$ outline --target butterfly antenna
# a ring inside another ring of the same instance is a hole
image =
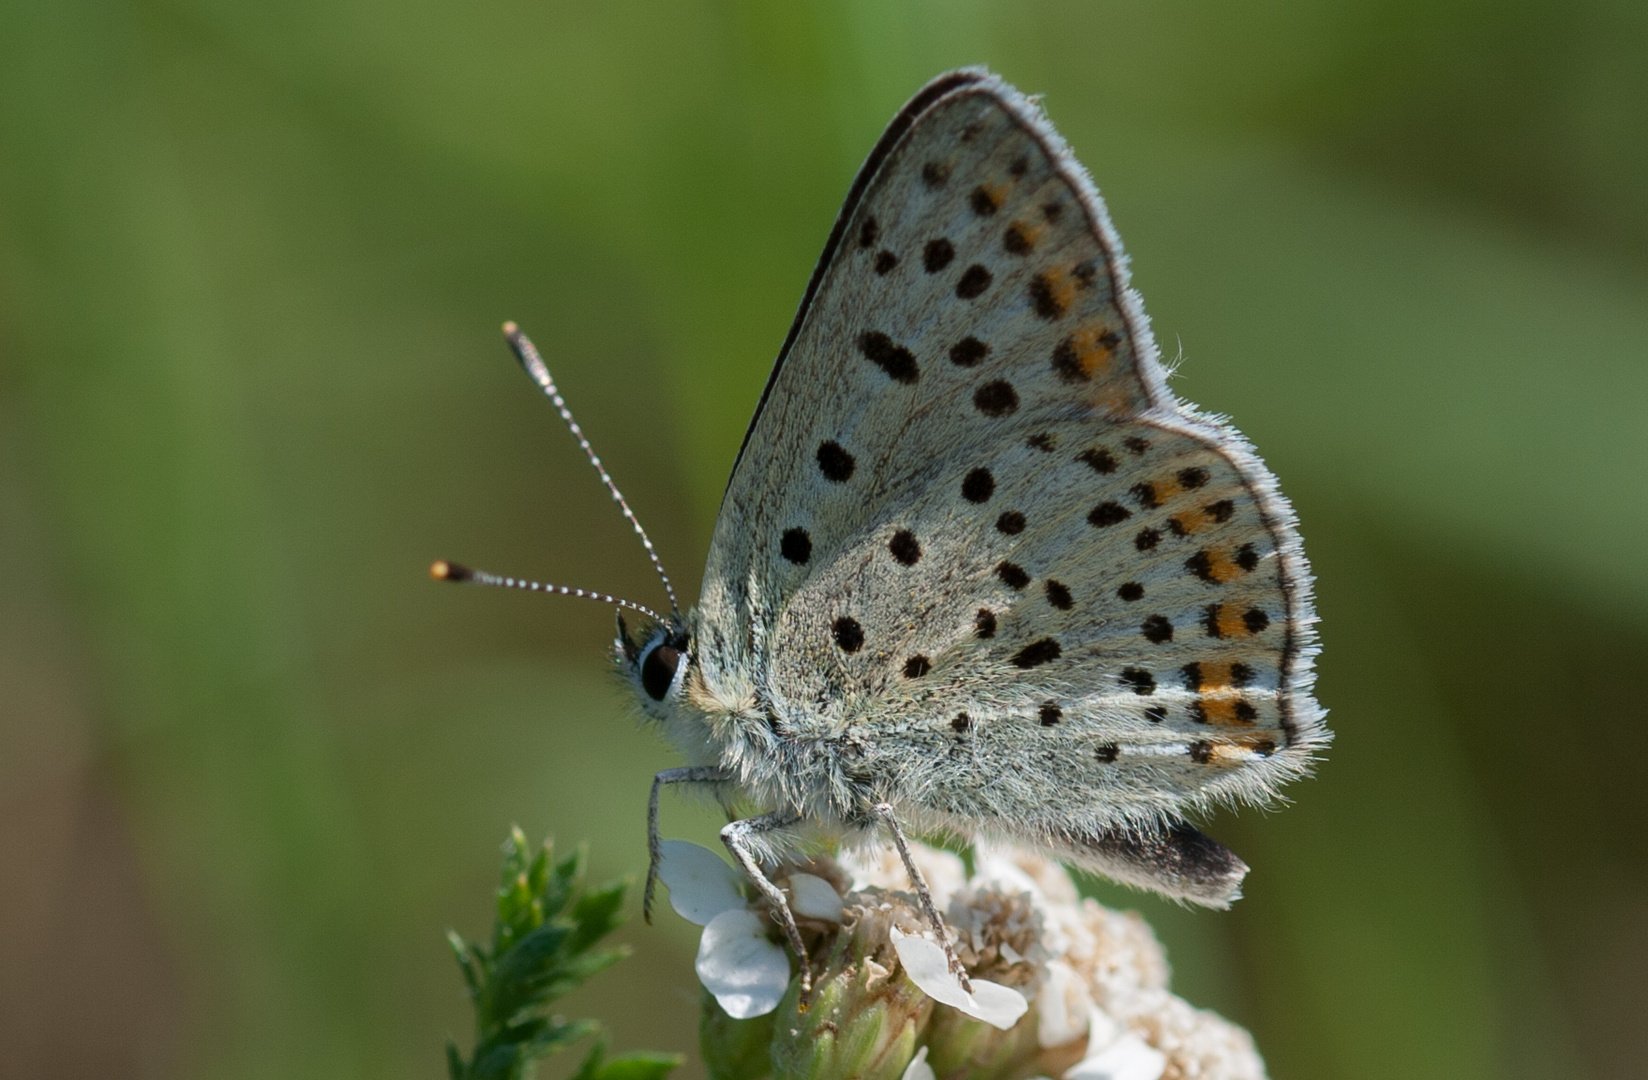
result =
[[[568,408],[539,352],[527,336],[511,321],[504,324],[503,331],[510,346],[522,366],[552,402],[598,473],[602,481],[641,541],[668,595],[673,614],[679,618],[680,611],[675,592],[650,539]]]
[[[590,599],[638,612],[660,623],[667,621],[658,613],[642,605],[606,594],[582,589],[504,576],[470,568],[444,560],[437,560],[430,568],[430,576],[436,580],[505,588]]]

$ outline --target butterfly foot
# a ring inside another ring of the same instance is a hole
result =
[[[809,1011],[812,1001],[813,989],[810,976],[810,966],[803,956],[800,977],[800,984],[798,996],[798,1013],[803,1014]]]

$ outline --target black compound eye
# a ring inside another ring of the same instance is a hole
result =
[[[641,664],[640,678],[644,690],[654,701],[662,701],[670,689],[681,657],[680,651],[667,645],[661,644],[648,652]]]

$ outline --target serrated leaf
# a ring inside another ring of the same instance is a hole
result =
[[[516,827],[503,846],[504,866],[496,896],[496,918],[491,952],[449,931],[448,942],[458,960],[474,1002],[478,1040],[469,1066],[454,1045],[447,1048],[448,1069],[454,1080],[523,1080],[534,1061],[600,1030],[594,1020],[568,1020],[542,1015],[544,1007],[627,955],[628,947],[594,948],[618,924],[626,883],[618,882],[584,893],[583,880],[587,851],[582,845],[558,862],[548,841],[537,853],[527,850],[524,834]],[[599,1046],[583,1066],[607,1080],[607,1068],[616,1068],[609,1080],[657,1080],[680,1062],[678,1055],[635,1053],[602,1065]]]
[[[483,975],[473,949],[454,931],[449,929],[447,933],[449,945],[452,949],[459,965],[469,992],[472,997],[480,993]]]
[[[570,947],[574,951],[582,951],[616,928],[622,921],[620,915],[626,884],[620,881],[586,893],[575,901],[571,917],[578,926]]]
[[[598,1032],[601,1026],[596,1020],[578,1020],[569,1022],[559,1021],[549,1027],[531,1040],[531,1046],[534,1051],[533,1056],[542,1056]]]

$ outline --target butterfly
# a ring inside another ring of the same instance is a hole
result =
[[[772,906],[797,956],[806,955],[785,898],[761,867],[807,837],[895,841],[934,928],[942,924],[907,850],[904,831],[992,837],[1035,847],[1115,880],[1209,907],[1236,899],[1247,865],[1187,820],[1218,805],[1271,802],[1281,784],[1307,774],[1330,737],[1312,692],[1317,648],[1310,576],[1292,509],[1249,443],[1228,424],[1174,397],[1100,195],[1037,104],[985,69],[968,67],[934,78],[895,116],[853,182],[746,433],[717,519],[697,608],[681,613],[653,547],[575,423],[531,341],[506,326],[518,357],[559,408],[646,546],[672,599],[668,615],[602,594],[518,581],[439,562],[436,576],[597,597],[620,606],[614,659],[640,705],[688,762],[655,778],[649,803],[649,845],[657,869],[659,791],[671,784],[703,786],[759,811],[722,831],[727,848]],[[622,610],[644,616],[632,630]]]

